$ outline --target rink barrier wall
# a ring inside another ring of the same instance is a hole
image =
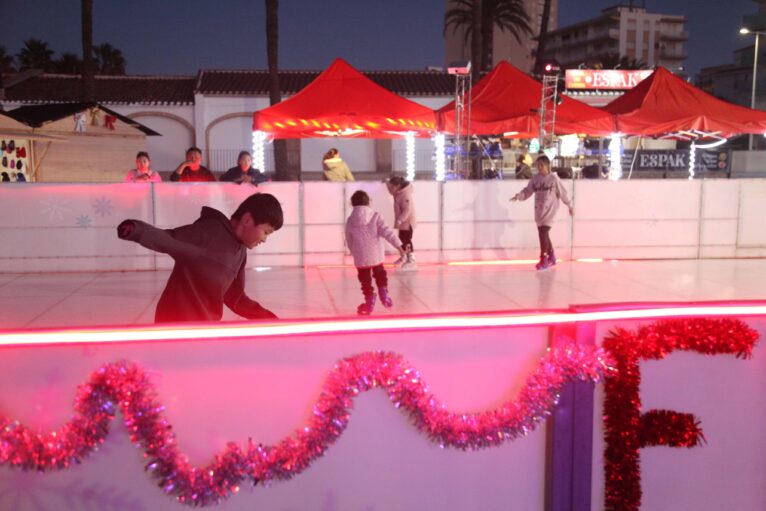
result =
[[[617,328],[633,330],[661,319],[725,317],[741,319],[763,337],[766,332],[766,302],[723,303],[629,304],[581,307],[555,311],[447,315],[276,322],[272,324],[234,323],[170,328],[126,327],[0,332],[0,403],[3,416],[47,432],[70,420],[76,388],[101,366],[123,359],[137,364],[147,372],[181,449],[195,466],[208,462],[231,441],[245,445],[249,439],[269,446],[306,423],[325,377],[339,359],[378,349],[399,354],[412,364],[434,395],[451,410],[474,412],[492,409],[515,397],[548,348],[561,348],[573,344],[598,347]],[[379,388],[356,396],[347,429],[319,460],[293,479],[241,491],[222,504],[219,509],[417,509],[439,511],[512,509],[566,511],[604,510],[603,383],[567,385],[552,416],[527,435],[486,450],[464,452],[454,448],[441,448],[416,429]],[[708,442],[692,449],[663,447],[641,448],[642,509],[753,510],[766,507],[766,392],[766,354],[760,342],[746,361],[731,355],[709,356],[694,352],[676,352],[664,359],[641,362],[641,409],[660,408],[695,414],[699,419]],[[150,480],[141,451],[132,446],[119,414],[100,449],[69,469],[43,474],[0,467],[0,508],[27,511],[39,509],[80,508],[183,509]]]
[[[193,222],[204,204],[230,215],[243,199],[257,190],[275,194],[283,205],[285,226],[249,255],[250,266],[304,266],[352,264],[344,243],[343,226],[351,207],[348,201],[354,190],[362,189],[372,196],[372,207],[381,213],[388,224],[393,225],[392,199],[382,182],[270,182],[256,188],[225,183],[100,184],[12,184],[0,186],[0,272],[97,271],[170,269],[172,259],[117,239],[115,227],[125,218],[136,218],[168,229]],[[560,209],[551,234],[559,259],[634,259],[741,258],[766,256],[766,231],[761,223],[766,213],[766,181],[755,179],[706,180],[564,181],[565,186],[572,197],[576,215],[571,219],[564,206]],[[487,261],[537,258],[539,249],[532,200],[514,203],[507,200],[525,186],[525,181],[414,182],[418,223],[413,238],[419,262]]]

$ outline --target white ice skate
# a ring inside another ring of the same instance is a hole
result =
[[[407,253],[405,261],[398,268],[399,271],[407,272],[410,271],[417,271],[418,269],[416,261],[412,253]]]

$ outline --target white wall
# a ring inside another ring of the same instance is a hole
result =
[[[159,171],[165,171],[174,170],[184,158],[185,149],[195,144],[195,137],[194,130],[185,125],[183,121],[193,126],[194,122],[193,105],[109,105],[109,107],[119,113],[130,117],[160,134],[160,136],[146,137],[146,145],[145,150],[149,152],[152,162],[152,168]]]
[[[351,264],[343,239],[343,224],[350,209],[349,200],[354,190],[364,189],[371,195],[373,208],[381,212],[388,225],[393,223],[393,201],[382,183],[369,181],[352,183],[296,182],[269,182],[257,188],[223,183],[204,184],[164,183],[159,185],[11,184],[0,185],[0,240],[0,268],[1,272],[148,269],[169,267],[170,261],[130,243],[118,242],[114,227],[124,218],[138,218],[167,228],[193,222],[204,204],[216,207],[229,216],[244,197],[259,190],[275,194],[283,204],[286,225],[249,256],[253,266]],[[728,180],[688,181],[676,180],[594,181],[564,182],[575,204],[574,222],[562,206],[551,234],[559,258],[667,258],[766,257],[766,232],[762,226],[766,206],[766,180]],[[526,184],[519,180],[492,181],[414,182],[418,221],[413,242],[420,262],[460,260],[535,259],[539,252],[532,200],[512,204],[507,200]]]

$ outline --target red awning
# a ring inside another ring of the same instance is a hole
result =
[[[616,116],[619,132],[623,134],[652,136],[687,131],[719,132],[725,135],[748,133],[766,133],[766,112],[743,107],[718,99],[681,79],[664,68],[660,67],[651,75],[623,95],[602,108]]]
[[[419,137],[429,137],[436,128],[435,113],[431,109],[401,97],[375,83],[339,57],[313,81],[295,95],[275,105],[256,112],[254,118],[253,129],[263,131],[277,138],[315,138],[332,136],[374,138],[390,138],[399,137],[410,131]]]
[[[471,133],[487,135],[516,132],[518,137],[536,137],[539,133],[539,111],[543,85],[507,62],[500,62],[492,71],[478,82],[471,90]],[[604,111],[587,105],[579,101],[563,96],[563,100],[556,110],[555,134],[583,133],[594,135],[610,135],[615,129],[613,117]],[[440,131],[455,133],[455,105],[454,100],[437,111],[440,124]]]

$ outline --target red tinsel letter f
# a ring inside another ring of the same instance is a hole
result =
[[[704,438],[697,419],[693,415],[666,410],[651,410],[642,414],[639,389],[641,376],[639,361],[651,359],[661,359],[676,350],[694,351],[706,354],[734,354],[738,357],[748,358],[758,337],[757,333],[739,319],[698,319],[663,320],[641,328],[636,333],[619,329],[604,339],[603,347],[611,356],[617,370],[605,376],[604,422],[606,447],[604,456],[606,509],[610,511],[638,511],[641,504],[641,485],[639,449],[648,446],[692,447],[698,445]]]

